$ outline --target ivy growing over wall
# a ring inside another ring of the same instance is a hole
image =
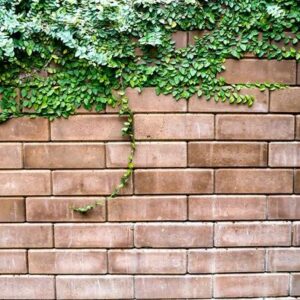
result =
[[[107,105],[120,106],[120,114],[127,117],[122,133],[130,137],[132,147],[127,170],[111,197],[116,196],[121,188],[125,185],[133,170],[133,156],[135,148],[132,113],[125,95],[126,88],[134,88],[155,87],[158,94],[172,94],[175,100],[184,99],[188,100],[192,95],[204,96],[207,100],[227,102],[231,104],[253,106],[254,98],[248,95],[242,95],[238,92],[244,87],[257,87],[262,90],[284,88],[280,83],[227,84],[224,78],[219,75],[224,69],[224,63],[227,58],[239,59],[249,52],[260,58],[265,57],[269,59],[300,59],[300,52],[295,50],[300,38],[300,2],[296,0],[217,0],[213,1],[201,0],[0,0],[0,112],[0,123],[15,117],[45,117],[52,120],[58,117],[66,118],[75,113],[78,108],[82,107],[88,110],[103,111]],[[203,33],[194,44],[182,49],[176,49],[171,34],[178,30],[199,30]],[[94,205],[78,209],[82,213],[92,209]]]

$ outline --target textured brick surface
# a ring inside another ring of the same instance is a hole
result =
[[[270,143],[269,150],[269,165],[272,167],[300,167],[300,143],[295,142],[297,143]]]
[[[300,246],[300,222],[296,222],[298,223],[294,223],[293,230],[293,245],[296,246]]]
[[[25,212],[24,199],[22,198],[0,198],[0,208],[1,206],[0,213],[0,222],[21,222],[25,221]]]
[[[0,250],[0,273],[3,274],[18,274],[27,273],[27,261],[26,263],[27,258],[26,251],[24,250]]]
[[[291,287],[291,295],[294,296],[300,296],[300,273],[298,274],[292,274]]]
[[[0,158],[1,156],[0,165],[0,169],[17,169],[22,168],[22,148],[21,144],[13,143],[2,143],[4,144],[0,144]]]
[[[292,271],[300,271],[300,259],[299,261],[300,254],[300,250],[299,248],[297,249],[270,249],[268,250],[267,261],[267,267],[268,271],[276,272],[285,271],[289,272]]]
[[[271,219],[295,220],[300,220],[300,196],[271,196],[269,197],[268,198],[268,218]]]
[[[281,90],[274,91],[271,93],[270,100],[270,111],[273,112],[284,112],[295,113],[299,113],[300,109],[300,99],[299,101],[300,88],[296,87],[298,88],[292,88]]]

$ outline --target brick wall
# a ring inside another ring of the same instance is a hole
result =
[[[105,202],[105,197],[119,181],[127,162],[128,144],[119,134],[123,123],[111,108],[104,114],[82,113],[67,120],[57,120],[51,123],[43,119],[14,119],[0,126],[0,274],[0,299],[177,299],[246,298],[279,297],[289,299],[300,297],[300,194],[300,129],[300,82],[300,70],[295,61],[278,62],[249,58],[239,62],[228,60],[225,76],[229,82],[266,80],[283,82],[292,85],[290,89],[268,93],[255,90],[244,91],[257,95],[257,100],[253,108],[196,100],[175,102],[171,97],[156,96],[152,88],[147,89],[140,95],[134,90],[127,91],[135,114],[136,137],[138,144],[135,160],[136,169],[132,181],[119,198]],[[100,199],[104,203],[86,217],[72,212],[71,207],[86,204]]]

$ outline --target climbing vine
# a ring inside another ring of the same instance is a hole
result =
[[[135,148],[133,125],[133,118],[125,93],[127,88],[155,87],[157,94],[172,94],[175,100],[188,99],[194,95],[213,101],[252,106],[254,101],[252,96],[239,94],[240,90],[245,87],[274,90],[285,87],[280,83],[228,84],[220,73],[225,70],[224,63],[227,58],[241,59],[248,53],[252,53],[259,58],[300,60],[300,52],[295,50],[300,38],[300,1],[294,0],[112,0],[0,0],[0,112],[0,123],[15,117],[43,117],[53,120],[59,117],[66,118],[75,113],[79,107],[98,112],[104,110],[107,105],[120,107],[120,115],[126,116],[127,120],[124,124],[123,134],[129,136],[132,148],[129,159],[128,168],[119,185],[110,196],[115,197],[121,188],[125,185],[133,170],[133,156]],[[177,50],[171,34],[179,30],[187,31],[196,30],[203,33],[195,40],[195,44]],[[80,212],[87,212],[95,206],[75,209]]]

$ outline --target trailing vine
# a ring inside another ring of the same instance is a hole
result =
[[[120,107],[120,115],[127,117],[122,134],[129,136],[131,147],[127,171],[110,197],[115,197],[127,182],[133,170],[133,156],[135,149],[133,126],[133,117],[125,94],[126,88],[136,88],[155,87],[157,94],[172,94],[176,100],[187,99],[194,95],[209,100],[227,102],[231,104],[253,106],[254,96],[239,94],[243,87],[274,90],[285,87],[280,83],[261,83],[228,84],[221,74],[225,69],[224,63],[227,58],[241,59],[248,53],[252,53],[259,58],[300,60],[300,52],[296,50],[300,37],[300,1],[293,0],[145,0],[0,0],[0,113],[0,123],[16,117],[43,117],[53,120],[60,117],[67,118],[75,113],[79,107],[98,112],[103,111],[107,105]],[[203,32],[193,44],[177,50],[171,34],[179,30],[187,31],[196,30]],[[74,210],[84,213],[95,207],[98,203]],[[115,91],[120,91],[117,97]]]

